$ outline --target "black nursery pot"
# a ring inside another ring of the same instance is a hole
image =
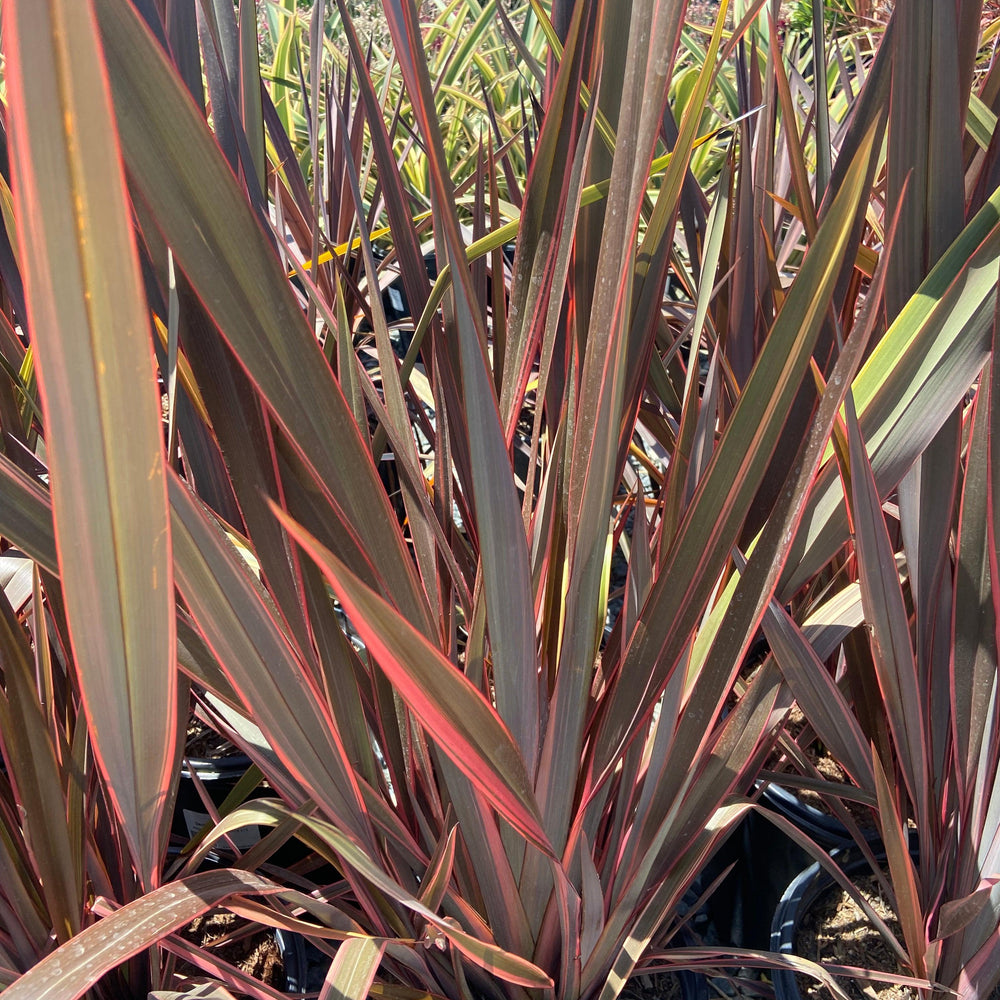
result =
[[[708,977],[703,973],[690,970],[681,970],[676,973],[680,986],[681,994],[684,1000],[708,1000],[711,994]]]
[[[766,786],[761,794],[761,802],[765,805],[786,818],[827,851],[849,848],[854,845],[854,840],[847,828],[838,819],[808,804],[786,788],[777,784],[771,783]]]
[[[771,928],[770,951],[794,956],[796,936],[805,917],[821,897],[836,884],[832,876],[816,861],[803,870],[790,882],[782,896],[774,913]],[[802,1000],[795,973],[787,970],[774,970],[773,983],[776,1000]],[[864,874],[871,870],[867,861],[861,856],[851,857],[844,852],[834,852],[834,859],[848,877]],[[915,862],[919,856],[919,846],[915,834],[911,831],[910,854]],[[885,853],[879,850],[874,859],[882,866],[886,863]]]
[[[707,901],[706,908],[714,937],[720,945],[765,950],[769,946],[771,921],[777,904],[789,882],[810,860],[808,854],[781,830],[755,811],[749,811],[708,865],[701,879],[707,884],[731,866],[731,871]]]
[[[793,840],[763,816],[752,810],[743,820],[709,865],[705,875],[710,879],[732,864],[732,871],[708,902],[707,909],[720,943],[760,950],[768,949],[771,938],[771,922],[777,905],[790,882],[812,861],[810,855]],[[782,786],[770,782],[761,792],[760,803],[804,832],[827,852],[844,851],[855,843],[846,828],[835,818],[806,803]]]
[[[833,879],[817,861],[798,874],[787,887],[776,908],[771,928],[770,950],[782,954],[795,955],[795,940],[802,920],[819,898],[835,884]],[[776,1000],[802,1000],[795,973],[787,970],[774,970],[772,978]],[[847,867],[846,874],[855,874],[868,866],[863,860]]]
[[[250,757],[239,753],[219,758],[188,758],[181,772],[171,831],[175,844],[179,841],[187,843],[210,819],[192,777],[192,771],[197,776],[215,806],[220,807],[252,764]],[[305,869],[313,879],[319,882],[331,881],[337,877],[335,869],[320,860],[304,843],[293,837],[274,850],[268,862],[280,868],[292,868],[311,858],[313,863]],[[250,824],[229,832],[228,837],[242,853],[247,851],[271,831],[271,827]],[[208,858],[225,860],[232,854],[225,841],[221,840],[214,845]],[[247,801],[260,798],[272,798],[276,795],[272,788],[258,785],[247,795]]]

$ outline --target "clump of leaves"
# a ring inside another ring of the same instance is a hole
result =
[[[313,9],[307,66],[293,59],[300,108],[288,104],[289,76],[261,88],[254,4],[157,7],[125,0],[52,0],[4,7],[12,186],[0,272],[4,286],[0,534],[39,566],[31,595],[9,601],[7,658],[0,740],[11,777],[4,808],[3,965],[11,999],[115,994],[103,975],[127,962],[132,989],[177,986],[172,955],[255,997],[271,995],[174,934],[211,906],[308,935],[332,956],[324,996],[420,990],[447,996],[613,998],[642,967],[719,962],[717,950],[674,948],[685,893],[739,818],[791,701],[796,666],[817,655],[782,606],[816,607],[814,586],[848,537],[829,443],[850,385],[884,483],[926,449],[933,420],[899,417],[890,402],[951,398],[987,350],[973,322],[939,324],[914,305],[917,347],[887,336],[878,373],[854,377],[877,326],[887,227],[870,221],[883,131],[884,61],[845,100],[835,159],[827,112],[817,112],[816,183],[805,170],[806,131],[776,39],[756,39],[763,63],[745,58],[760,2],[727,34],[725,3],[676,119],[667,100],[682,34],[684,3],[635,0],[627,10],[586,0],[530,7],[549,48],[539,60],[498,9],[468,6],[509,40],[531,92],[534,129],[506,132],[489,99],[459,89],[448,67],[479,65],[460,35],[435,49],[412,0],[386,0],[399,83],[377,84],[344,2],[335,7],[350,47],[350,68],[327,73],[323,2]],[[164,862],[190,685],[275,791],[229,813],[176,871]],[[709,200],[689,171],[706,104],[725,64],[735,64],[737,121]],[[214,841],[246,823],[275,828],[230,870],[195,872]],[[267,862],[294,835],[329,863],[330,882],[308,882]],[[772,623],[793,647],[733,689],[760,623]],[[491,127],[471,139],[461,110],[477,99]],[[910,366],[938,350],[952,359],[914,383]],[[976,283],[974,316],[981,323],[991,291]],[[762,117],[755,97],[765,88],[778,99]],[[406,301],[390,318],[383,290]]]

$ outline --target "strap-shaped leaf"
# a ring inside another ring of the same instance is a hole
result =
[[[0,535],[11,541],[44,569],[58,576],[58,561],[56,553],[52,520],[51,497],[44,488],[32,480],[5,455],[0,455]]]
[[[160,413],[147,312],[102,56],[89,2],[47,0],[5,9],[5,42],[18,234],[22,244],[29,319],[43,401],[57,545],[73,651],[94,747],[143,884],[155,886],[160,848],[159,831],[175,763],[176,698],[174,600]]]
[[[472,286],[448,172],[448,165],[419,32],[416,7],[411,0],[392,0],[383,5],[415,117],[425,139],[436,224],[452,270],[454,297],[454,327],[460,361],[463,414],[467,429],[473,496],[485,593],[498,710],[515,739],[530,773],[534,771],[539,737],[539,716],[535,632],[527,543],[487,355],[481,308]]]
[[[354,772],[348,768],[336,725],[303,663],[280,626],[273,609],[254,578],[206,512],[176,476],[170,476],[170,490],[173,515],[178,588],[230,684],[279,754],[282,762],[332,819],[363,843],[369,843],[371,835]]]
[[[675,541],[660,568],[624,660],[621,680],[613,691],[597,742],[598,768],[603,769],[614,760],[640,713],[647,710],[680,656],[741,530],[743,518],[765,473],[791,403],[799,387],[824,316],[856,216],[871,155],[873,132],[869,132],[848,172],[793,285],[682,522]]]
[[[880,497],[894,488],[968,390],[988,356],[996,295],[997,264],[1000,259],[1000,192],[999,188],[946,252],[881,339],[852,384],[860,424]],[[849,537],[842,487],[835,462],[829,463],[821,472],[783,579],[780,600],[795,592]]]
[[[4,992],[8,1000],[77,1000],[106,973],[233,895],[242,893],[271,894],[280,891],[281,887],[270,881],[247,872],[223,869],[193,875],[162,887],[125,906],[87,928],[64,946],[47,956]]]
[[[318,1000],[363,1000],[367,997],[386,944],[369,937],[349,939],[339,946],[327,974]]]
[[[927,703],[923,698],[910,636],[909,622],[892,546],[853,408],[849,404],[847,411],[850,457],[851,501],[859,579],[866,620],[872,633],[872,652],[883,700],[885,715],[893,736],[900,770],[920,821],[928,817],[929,774],[926,743]]]
[[[524,760],[507,727],[476,687],[394,609],[351,574],[348,568],[278,508],[273,508],[291,535],[309,554],[329,580],[370,653],[395,686],[404,701],[445,754],[471,779],[478,789],[512,826],[547,854],[553,853],[541,823]]]
[[[970,805],[973,797],[982,794],[979,786],[990,783],[989,769],[983,766],[981,752],[992,726],[991,717],[994,712],[997,654],[994,596],[996,585],[991,571],[989,485],[993,403],[994,361],[984,372],[976,401],[962,494],[958,535],[954,601],[954,637],[951,644],[950,693],[957,773],[963,796]]]
[[[525,958],[506,952],[494,945],[483,941],[464,931],[454,918],[443,917],[430,910],[404,890],[336,829],[320,820],[300,814],[294,814],[307,826],[311,828],[328,843],[347,865],[370,881],[390,898],[394,899],[428,922],[465,956],[485,970],[509,982],[535,988],[552,988],[552,980],[548,975]],[[275,811],[280,813],[284,807],[277,806]]]

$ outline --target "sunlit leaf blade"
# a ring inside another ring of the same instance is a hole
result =
[[[434,912],[400,886],[366,853],[334,826],[313,816],[300,813],[291,813],[278,801],[262,800],[251,809],[242,810],[242,815],[232,814],[219,828],[231,828],[250,819],[265,823],[277,823],[292,816],[321,839],[352,870],[377,887],[387,898],[395,900],[432,925],[465,956],[486,970],[509,982],[531,987],[552,988],[552,979],[530,961],[477,938],[463,930],[457,921]],[[297,899],[308,908],[321,910],[325,905],[293,892],[284,894],[284,898]],[[338,913],[338,927],[345,928],[344,915]],[[342,930],[326,936],[333,937],[342,936]],[[349,929],[354,930],[353,922]]]
[[[728,585],[698,635],[688,667],[689,676],[693,676],[691,699],[678,728],[670,763],[659,790],[675,795],[681,787],[682,776],[694,765],[704,719],[716,713],[769,602],[772,610],[764,619],[765,629],[774,609],[773,592],[797,525],[802,517],[814,477],[844,396],[879,317],[877,305],[885,274],[884,266],[879,269],[864,310],[838,358],[807,435],[800,442],[792,466],[766,524],[754,542],[748,564],[740,570],[737,586]],[[839,725],[821,722],[818,728],[838,735],[833,745],[855,751],[843,760],[858,769],[865,787],[871,787],[863,776],[870,773],[866,741],[839,740]],[[799,688],[822,684],[811,677],[813,664],[819,662],[803,637],[792,634],[792,645],[798,652],[789,656],[786,644],[784,660],[793,671],[795,658],[803,656],[806,666],[797,673],[809,676]],[[698,651],[710,643],[710,653],[704,658]],[[812,708],[817,700],[806,699]],[[855,725],[855,740],[860,735]]]
[[[547,111],[526,182],[511,282],[511,298],[507,316],[510,344],[505,359],[505,372],[501,386],[500,409],[505,427],[509,427],[518,410],[535,352],[529,349],[528,337],[541,335],[541,319],[550,293],[561,296],[561,286],[551,287],[563,213],[570,207],[562,194],[567,188],[567,172],[573,166],[574,148],[578,141],[579,115],[576,108],[584,50],[582,42],[583,4],[575,6],[571,28],[547,106]]]
[[[354,577],[346,567],[290,518],[275,509],[288,531],[310,555],[333,586],[365,644],[413,712],[444,752],[473,782],[505,819],[544,852],[551,854],[547,836],[543,830],[523,758],[503,722],[473,684],[395,610]]]
[[[440,841],[431,860],[427,874],[421,884],[420,901],[431,909],[437,909],[443,900],[452,872],[455,858],[456,840],[456,828],[452,827]]]
[[[335,957],[328,971],[318,1000],[363,1000],[367,997],[385,947],[385,942],[377,942],[371,938],[352,938],[339,946]]]
[[[148,1000],[235,1000],[234,995],[224,987],[210,984],[203,984],[189,987],[183,991],[167,990],[154,990],[149,993]]]
[[[70,942],[46,957],[4,992],[10,1000],[76,1000],[87,992],[104,974],[174,931],[187,925],[198,916],[232,895],[245,893],[268,894],[280,891],[281,886],[248,872],[223,869],[193,875],[155,890],[86,928]]]
[[[617,486],[619,439],[627,385],[631,310],[636,278],[639,223],[667,85],[666,77],[681,10],[680,4],[634,5],[626,29],[623,18],[611,28],[604,63],[622,75],[621,92],[607,91],[609,105],[618,104],[615,142],[607,204],[602,217],[589,213],[578,219],[574,287],[581,314],[577,334],[583,341],[578,390],[570,396],[572,411],[567,418],[566,505],[566,557],[568,564],[556,677],[537,783],[547,828],[559,848],[564,847],[576,798],[594,656],[598,646],[606,602],[608,538],[607,516]],[[524,877],[528,894],[541,882],[529,866]],[[528,912],[541,913],[541,902],[536,891]],[[634,686],[632,680],[623,680],[615,689]],[[600,169],[601,158],[595,155],[590,167]]]
[[[779,560],[784,561],[809,499],[809,492],[847,392],[880,317],[880,306],[890,254],[895,239],[897,215],[889,226],[879,263],[859,316],[831,372],[804,448],[761,536],[755,541],[750,566],[742,575],[748,575],[759,556],[770,562],[769,577],[772,589],[780,573]],[[827,654],[817,651],[787,612],[772,598],[762,624],[778,663],[796,699],[819,736],[843,767],[863,789],[871,791],[873,784],[869,746],[855,716],[822,662]],[[782,539],[779,559],[770,555],[770,540],[776,531]]]
[[[15,202],[24,258],[28,309],[44,406],[58,553],[74,655],[96,752],[144,885],[155,886],[161,846],[158,833],[175,764],[176,678],[174,663],[174,602],[159,405],[148,320],[102,58],[89,3],[55,0],[6,9],[7,80],[11,114]]]

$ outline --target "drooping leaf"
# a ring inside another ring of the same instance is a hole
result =
[[[161,887],[119,909],[85,929],[71,941],[47,956],[5,991],[10,1000],[78,1000],[107,972],[235,894],[271,894],[281,891],[281,887],[273,882],[248,872],[222,869],[193,875]]]

